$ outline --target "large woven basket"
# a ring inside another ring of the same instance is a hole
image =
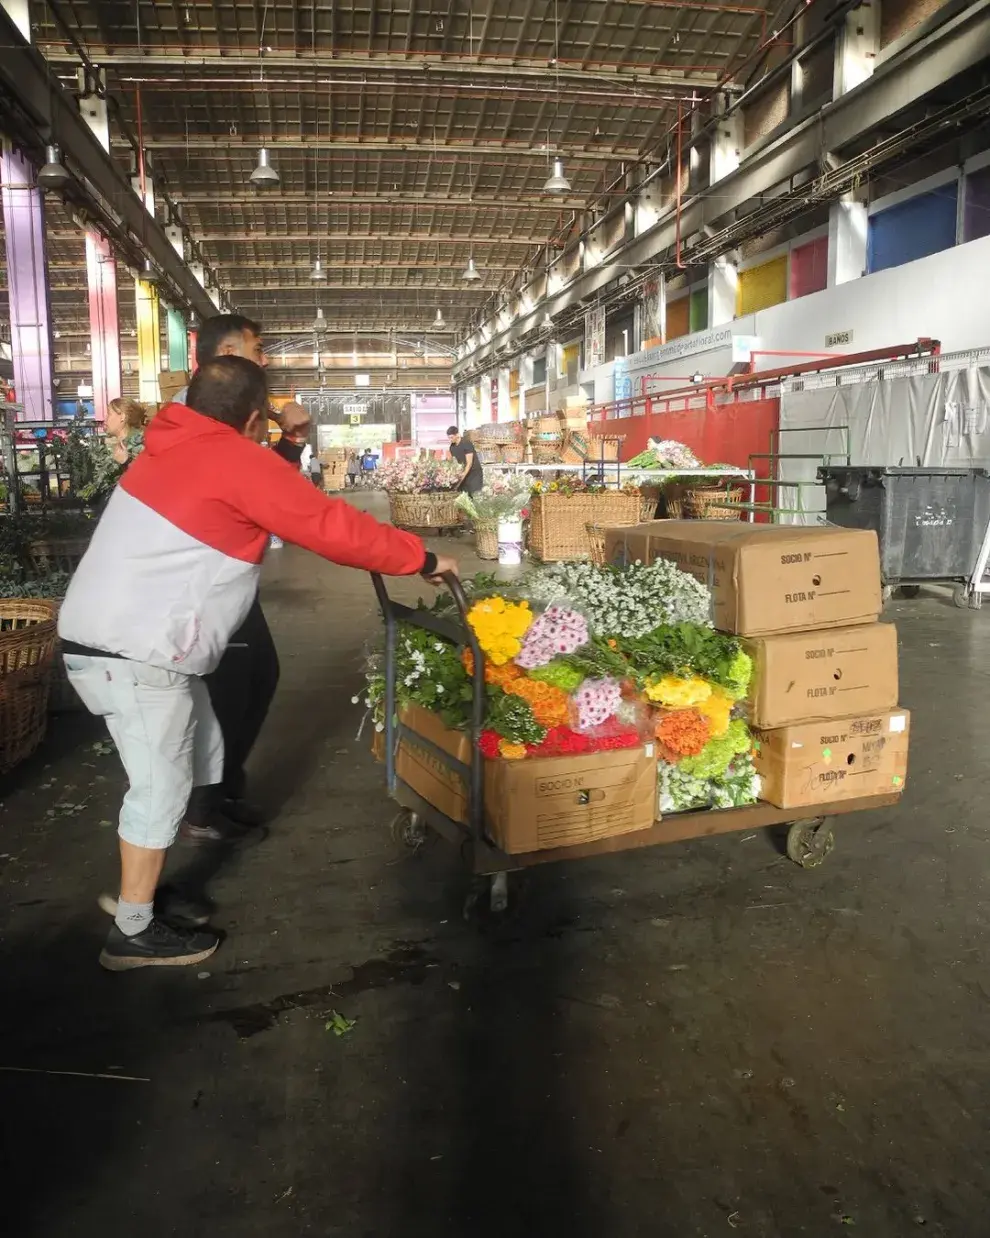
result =
[[[637,524],[640,518],[640,496],[616,491],[607,491],[597,494],[580,494],[546,493],[533,496],[530,521],[530,551],[535,558],[545,562],[586,559],[590,556],[587,525],[618,526]]]
[[[503,445],[500,449],[501,462],[508,464],[515,464],[522,463],[524,459],[525,447],[520,441],[516,443]]]
[[[436,492],[420,494],[403,494],[389,491],[390,510],[392,523],[398,527],[415,529],[456,527],[460,522],[460,510],[456,504],[457,492]]]
[[[693,488],[687,490],[684,499],[684,513],[688,518],[726,521],[739,520],[742,514],[738,508],[722,506],[727,503],[741,503],[743,496],[743,488]]]
[[[56,604],[38,600],[1,599],[0,604],[0,773],[8,772],[34,752],[44,737],[47,721],[49,687],[56,639]]]
[[[600,566],[605,564],[605,526],[589,522],[586,526],[590,559],[593,564]]]
[[[89,538],[62,538],[60,539],[42,539],[33,541],[29,544],[27,552],[28,567],[32,576],[45,576],[60,572],[73,573],[89,545]]]
[[[561,463],[561,451],[559,443],[555,444],[545,442],[541,443],[532,443],[531,448],[533,464],[552,464]]]
[[[480,559],[493,561],[498,559],[498,520],[479,520],[474,523],[476,546],[476,553]]]
[[[474,445],[479,461],[483,464],[492,464],[500,462],[503,449],[497,444],[488,441]]]

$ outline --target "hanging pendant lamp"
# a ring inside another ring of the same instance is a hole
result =
[[[261,147],[258,153],[258,162],[249,179],[250,183],[258,187],[271,187],[280,183],[279,174],[270,161],[268,148]]]
[[[323,268],[321,259],[317,258],[314,263],[310,275],[310,280],[314,282],[325,282],[327,279],[327,271]]]
[[[475,264],[473,256],[471,256],[465,269],[462,274],[462,279],[471,282],[476,282],[480,280],[481,276]]]
[[[552,173],[543,186],[543,192],[559,194],[570,192],[571,184],[564,174],[564,167],[562,158],[555,158],[553,162]]]
[[[58,145],[52,144],[46,147],[46,161],[37,174],[37,183],[40,188],[51,191],[57,191],[64,188],[71,179],[71,175],[63,163],[61,151]]]

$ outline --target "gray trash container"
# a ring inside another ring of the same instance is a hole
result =
[[[944,467],[914,468],[855,466],[820,467],[818,475],[826,490],[826,517],[829,523],[848,528],[873,529],[878,535],[883,583],[887,586],[928,581],[965,581],[973,571],[990,515],[990,474],[986,469]]]

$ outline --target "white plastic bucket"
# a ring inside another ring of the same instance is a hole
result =
[[[521,564],[523,545],[522,518],[517,517],[499,519],[497,533],[498,541],[498,561],[501,566],[517,566]]]

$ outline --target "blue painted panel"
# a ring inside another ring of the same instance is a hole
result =
[[[905,264],[952,247],[956,241],[957,183],[952,183],[932,192],[916,196],[871,216],[869,225],[867,261],[868,271],[872,273]]]

